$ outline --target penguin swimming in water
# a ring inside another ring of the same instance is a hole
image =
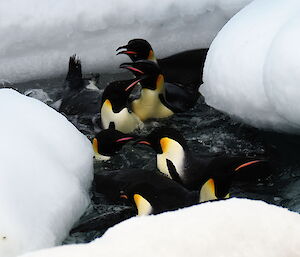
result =
[[[241,178],[252,178],[265,177],[269,175],[269,167],[268,162],[264,159],[235,156],[204,156],[194,157],[182,135],[177,130],[170,128],[158,128],[153,131],[145,138],[138,141],[139,144],[143,144],[151,147],[155,150],[157,159],[157,167],[161,172],[184,186],[190,190],[200,190],[201,198],[212,199],[224,198],[228,193],[231,184],[234,179],[238,179],[241,173]]]
[[[75,54],[69,58],[69,67],[65,82],[65,88],[62,97],[60,106],[58,108],[59,112],[63,112],[67,115],[88,114],[95,114],[99,111],[101,95],[101,91],[96,87],[99,77],[99,73],[89,78],[83,78],[82,72],[81,61]],[[85,86],[85,80],[89,80],[89,84]]]
[[[153,61],[157,63],[161,69],[164,76],[166,82],[174,83],[178,83],[184,86],[188,85],[194,87],[198,89],[201,84],[203,83],[202,78],[203,70],[208,48],[201,49],[197,49],[186,51],[173,55],[163,59],[157,59],[151,46],[149,42],[143,39],[131,39],[127,45],[122,46],[117,49],[118,52],[117,55],[122,54],[128,55],[133,62],[140,60],[148,60]]]
[[[138,82],[135,78],[130,80],[116,81],[109,84],[105,89],[102,96],[100,112],[101,114],[101,122],[103,129],[107,129],[112,122],[114,123],[115,129],[120,131],[124,133],[129,133],[138,128],[143,128],[143,123],[135,113],[130,110],[129,102],[130,96],[134,87]]]
[[[115,125],[114,123],[110,123],[109,128],[101,131],[94,137],[92,141],[95,159],[103,161],[107,161],[108,160],[114,155],[123,147],[123,145],[132,140],[135,138],[131,136],[123,133],[115,129]]]
[[[156,214],[181,208],[197,204],[201,201],[199,197],[199,191],[190,191],[174,181],[157,172],[148,170],[132,169],[120,170],[111,171],[99,174],[96,174],[94,179],[96,187],[96,191],[104,194],[114,201],[116,201],[120,198],[126,199],[133,203],[137,209],[138,215],[145,215]]]
[[[151,61],[142,60],[132,63],[124,63],[120,65],[120,68],[124,68],[132,72],[136,77],[136,81],[142,86],[140,98],[133,100],[131,104],[133,112],[143,121],[152,118],[163,118],[168,117],[178,112],[182,112],[186,111],[194,106],[199,98],[199,94],[198,90],[191,90],[178,84],[170,85],[169,83],[165,83],[163,74],[157,64]]]

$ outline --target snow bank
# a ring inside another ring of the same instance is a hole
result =
[[[233,15],[252,0],[188,0],[184,1],[168,0],[164,1],[154,0],[133,1],[127,0],[118,0],[106,1],[90,0],[86,1],[78,0],[50,1],[28,0],[23,2],[16,0],[0,0],[0,79],[6,79],[14,82],[52,76],[66,73],[68,58],[71,54],[76,53],[81,57],[85,71],[95,70],[102,71],[108,71],[112,68],[116,69],[120,63],[129,58],[115,56],[115,51],[118,46],[126,44],[130,39],[140,37],[150,40],[159,57],[187,49],[207,47],[220,29]]]
[[[30,251],[60,244],[67,235],[73,224],[83,213],[89,202],[88,190],[93,176],[93,164],[91,144],[84,135],[79,132],[66,118],[45,104],[32,98],[24,96],[10,89],[0,89],[0,115],[1,119],[0,134],[0,210],[0,257],[12,257]]]
[[[296,0],[256,0],[246,7],[228,22],[213,41],[206,60],[204,71],[204,83],[199,91],[204,95],[207,103],[216,108],[237,117],[254,126],[296,133],[300,133],[300,107],[299,103],[300,95],[299,83],[300,79],[300,53],[299,49],[300,39],[299,29],[300,25],[300,2]]]
[[[228,199],[230,200],[207,203],[187,208],[177,211],[164,213],[156,216],[136,217],[125,221],[108,230],[103,237],[88,244],[64,246],[27,254],[21,257],[63,257],[67,256],[78,257],[86,257],[107,256],[111,257],[158,256],[169,256],[180,257],[184,256],[197,257],[201,256],[212,257],[220,256],[237,257],[265,257],[300,256],[299,238],[300,234],[300,215],[283,208],[267,204],[261,201],[241,199]]]

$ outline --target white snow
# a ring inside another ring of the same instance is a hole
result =
[[[60,244],[74,224],[84,212],[90,201],[88,191],[93,175],[93,154],[91,144],[87,138],[82,134],[63,116],[45,104],[32,98],[22,95],[12,89],[0,89],[0,115],[1,119],[0,134],[0,217],[0,257],[12,257],[27,252]]]
[[[120,257],[133,257],[137,256],[150,257],[157,256],[162,257],[166,256],[181,257],[185,256],[194,257],[204,256],[209,257],[265,257],[300,256],[300,247],[299,243],[300,231],[300,215],[283,208],[267,204],[261,201],[234,198],[224,201],[206,203],[176,211],[164,213],[156,216],[135,217],[125,221],[111,228],[100,238],[88,244],[62,246],[27,254],[21,257],[95,257],[99,256]]]
[[[230,20],[223,28],[214,40],[210,48],[206,61],[204,71],[204,85],[201,86],[200,91],[205,97],[207,103],[216,108],[239,118],[253,126],[295,133],[300,133],[300,89],[299,85],[300,77],[300,52],[299,48],[300,40],[299,28],[300,24],[300,0],[255,0]]]
[[[67,72],[67,64],[69,56],[76,53],[82,58],[83,68],[86,72],[95,71],[108,71],[112,69],[116,70],[120,63],[130,60],[124,56],[115,56],[116,48],[127,43],[132,38],[145,38],[151,42],[159,58],[176,52],[195,48],[208,47],[215,35],[232,16],[252,0],[187,0],[183,1],[169,0],[162,1],[158,0],[145,0],[141,1],[119,0],[104,1],[92,0],[66,0],[62,1],[50,0],[46,1],[34,0],[19,1],[15,0],[0,0],[0,79],[14,82],[59,75]]]

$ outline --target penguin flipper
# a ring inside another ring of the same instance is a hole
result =
[[[166,161],[168,169],[170,175],[173,180],[180,184],[184,184],[183,183],[179,175],[176,170],[176,168],[172,162],[168,159],[166,159]]]

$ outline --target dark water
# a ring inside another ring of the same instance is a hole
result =
[[[163,124],[177,128],[184,135],[195,154],[225,153],[234,155],[241,154],[252,156],[269,155],[274,171],[272,176],[264,181],[248,183],[235,183],[232,188],[232,196],[263,200],[276,205],[283,206],[300,213],[300,162],[299,157],[300,137],[296,136],[262,131],[233,120],[225,115],[204,104],[204,99],[200,99],[195,107],[189,112],[177,115],[162,121],[152,121],[146,124],[145,128],[138,133],[146,134],[154,128]],[[65,243],[87,242],[102,235],[108,228],[136,214],[134,209],[121,203],[117,204],[111,202],[102,195],[95,192],[92,187],[91,195],[92,203],[85,214],[71,232]],[[114,169],[133,168],[140,168],[155,169],[155,154],[148,147],[126,145],[119,154],[107,162],[94,161],[95,174]],[[22,93],[29,89],[42,89],[42,91],[36,91],[36,96],[51,106],[60,96],[64,79],[63,77],[53,79],[28,82],[14,85]],[[90,138],[95,134],[94,127],[86,123],[86,119],[76,116],[69,116],[68,119],[80,130]],[[123,74],[104,74],[101,78],[101,88],[104,88],[107,82],[127,77]],[[50,99],[43,96],[46,91]]]

